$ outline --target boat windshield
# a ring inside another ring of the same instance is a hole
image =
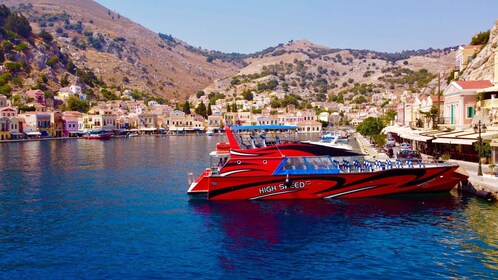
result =
[[[235,138],[241,148],[245,149],[258,148],[288,142],[297,142],[296,132],[297,134],[297,126],[266,125],[257,125],[255,126],[235,126],[231,127]]]

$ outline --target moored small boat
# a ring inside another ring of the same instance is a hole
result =
[[[90,131],[84,134],[83,136],[85,139],[96,140],[108,140],[111,138],[111,134],[101,130],[92,130],[94,131]]]

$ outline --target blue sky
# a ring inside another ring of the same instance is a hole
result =
[[[449,47],[469,43],[472,36],[476,33],[490,29],[498,18],[498,0],[477,0],[471,1],[451,0],[359,0],[339,1],[329,0],[278,0],[220,0],[216,1],[200,0],[95,0],[109,9],[129,18],[153,31],[171,35],[184,41],[193,46],[226,52],[252,53],[291,40],[307,39],[316,44],[336,48],[366,49],[387,52],[418,49]]]

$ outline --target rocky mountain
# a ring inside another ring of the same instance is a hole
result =
[[[361,96],[366,98],[372,94],[384,92],[400,93],[406,90],[418,93],[433,93],[437,86],[437,74],[441,73],[444,79],[452,70],[455,62],[456,47],[439,50],[430,49],[397,53],[383,53],[364,50],[336,49],[316,45],[306,40],[299,40],[280,45],[262,54],[246,58],[247,66],[243,68],[235,75],[217,81],[204,89],[204,93],[211,93],[228,99],[253,98],[253,95],[270,91],[298,96],[303,100],[311,102],[318,101],[336,101],[344,98],[354,101]],[[363,97],[355,101],[360,103]],[[195,98],[191,101],[196,102]]]
[[[123,89],[134,89],[146,92],[152,95],[181,99],[193,93],[209,84],[215,79],[225,77],[237,72],[243,65],[243,61],[231,59],[217,59],[209,56],[214,52],[195,48],[167,34],[157,34],[91,0],[32,0],[28,1],[12,0],[1,0],[0,4],[4,4],[12,10],[22,14],[29,20],[35,33],[45,30],[54,37],[60,50],[68,56],[78,68],[89,68],[110,88]]]
[[[474,59],[473,59],[462,73],[459,79],[468,80],[489,80],[493,81],[495,76],[495,53],[497,52],[498,42],[498,21],[496,21],[494,25],[490,31],[488,43],[484,46]]]
[[[122,90],[128,89],[140,92],[139,96],[158,97],[182,101],[188,96],[200,96],[199,91],[203,90],[206,95],[231,98],[249,98],[248,92],[274,91],[293,94],[307,101],[325,101],[345,97],[353,100],[358,93],[362,95],[385,91],[400,92],[405,90],[430,92],[436,87],[434,78],[436,73],[449,73],[448,69],[454,65],[455,49],[405,51],[398,53],[383,53],[364,50],[335,49],[316,45],[306,40],[292,41],[251,54],[228,54],[194,47],[164,32],[157,34],[92,0],[0,0],[0,4],[4,4],[12,10],[23,15],[29,20],[34,34],[49,33],[54,39],[49,47],[53,52],[45,53],[45,48],[33,46],[29,51],[31,70],[24,82],[14,85],[15,90],[31,88],[38,83],[40,74],[44,75],[48,89],[55,91],[61,86],[61,80],[72,82],[77,79],[87,88],[94,91],[97,98],[116,98]],[[58,62],[51,66],[46,63],[56,55]]]

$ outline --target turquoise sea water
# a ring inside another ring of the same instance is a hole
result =
[[[189,199],[187,195],[187,172],[193,171],[196,176],[209,164],[208,152],[224,137],[141,137],[106,141],[76,140],[0,144],[0,279],[221,279],[335,279],[368,278],[441,279],[498,279],[498,205],[456,193],[417,196],[412,198],[387,198],[352,200],[316,200],[260,202],[211,202]]]

